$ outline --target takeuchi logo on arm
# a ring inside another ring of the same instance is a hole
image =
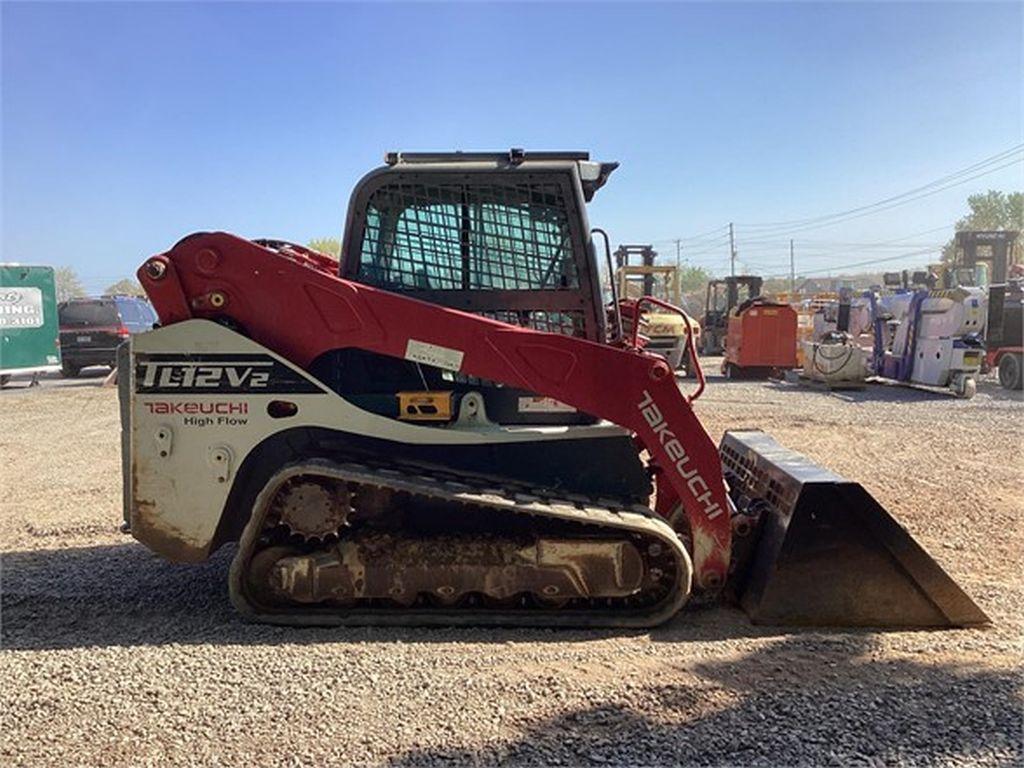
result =
[[[703,508],[708,520],[714,520],[725,512],[718,503],[714,501],[712,491],[695,466],[691,464],[691,458],[673,431],[669,427],[662,414],[649,392],[645,390],[638,408],[651,428],[671,460],[676,471],[686,482],[688,488],[695,499]]]

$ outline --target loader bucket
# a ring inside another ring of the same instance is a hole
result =
[[[840,477],[781,445],[761,431],[726,432],[720,447],[723,467],[737,495],[762,500],[759,538],[747,563],[734,576],[738,601],[755,624],[785,625],[926,628],[979,626],[990,620],[892,516],[860,485]]]

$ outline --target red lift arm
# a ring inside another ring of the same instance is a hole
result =
[[[659,510],[672,509],[671,496],[680,499],[691,530],[696,585],[708,591],[723,586],[730,560],[731,516],[718,450],[677,385],[671,370],[662,359],[633,348],[619,348],[563,335],[531,330],[425,302],[337,277],[336,263],[320,254],[289,244],[276,250],[226,233],[200,233],[184,238],[169,251],[146,260],[137,274],[165,326],[193,318],[230,318],[248,336],[304,369],[323,353],[340,348],[356,348],[426,363],[431,350],[444,350],[438,367],[457,367],[462,373],[537,392],[619,425],[635,433],[657,467]],[[667,495],[661,478],[665,478],[673,491]]]

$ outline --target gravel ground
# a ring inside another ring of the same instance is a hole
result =
[[[82,369],[76,377],[65,377],[59,372],[48,372],[34,376],[30,374],[15,374],[10,377],[10,381],[3,389],[4,393],[21,391],[37,386],[42,388],[61,387],[86,387],[98,385],[112,370],[106,366],[91,366]]]
[[[74,764],[491,764],[936,765],[1007,765],[1024,763],[1021,672],[1024,592],[1022,504],[1021,399],[985,382],[972,402],[886,387],[832,395],[781,384],[713,381],[697,409],[716,438],[727,427],[758,427],[841,473],[859,480],[906,525],[995,621],[991,630],[935,632],[791,632],[753,627],[733,608],[689,611],[651,632],[482,630],[291,629],[248,625],[235,618],[226,596],[227,551],[202,566],[170,566],[117,532],[120,513],[116,394],[93,380],[80,385],[6,390],[0,397],[3,491],[0,508],[3,577],[0,758],[5,765]]]

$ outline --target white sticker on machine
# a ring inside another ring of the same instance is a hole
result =
[[[520,397],[518,403],[518,411],[521,413],[572,413],[576,412],[576,408],[549,397],[543,397],[536,396],[532,397]]]
[[[405,355],[405,359],[451,371],[458,372],[461,368],[464,355],[463,351],[412,339],[408,339]]]

